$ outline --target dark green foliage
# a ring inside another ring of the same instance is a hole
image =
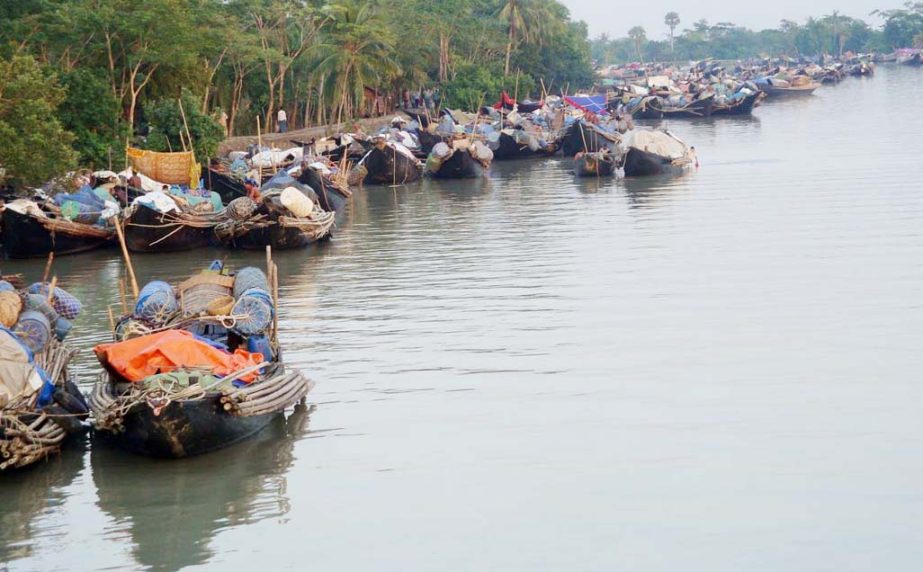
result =
[[[455,79],[449,81],[442,87],[443,106],[455,109],[470,110],[477,110],[479,105],[492,105],[498,101],[503,90],[507,91],[512,98],[516,93],[518,75],[518,92],[521,99],[531,94],[535,95],[537,90],[537,83],[531,76],[519,73],[504,78],[502,67],[498,64],[487,66],[475,64],[460,64],[456,71]]]
[[[44,70],[31,56],[16,56],[8,60],[0,60],[0,168],[5,171],[0,177],[0,183],[16,185],[37,185],[75,166],[76,154],[71,147],[73,136],[63,129],[55,114],[57,107],[64,99],[64,92],[53,75]]]
[[[121,165],[127,133],[126,125],[121,119],[121,109],[118,101],[113,95],[106,80],[94,69],[78,69],[61,75],[61,82],[66,90],[66,96],[58,111],[58,115],[64,127],[75,135],[74,148],[78,154],[81,165],[97,169],[108,168],[110,159],[117,165]]]
[[[156,151],[181,151],[188,142],[186,135],[186,127],[183,120],[183,111],[193,141],[196,158],[201,161],[215,156],[218,145],[224,138],[224,129],[215,118],[201,112],[201,101],[187,90],[183,90],[182,99],[182,113],[178,98],[164,98],[144,108],[149,126],[149,133],[144,147]]]

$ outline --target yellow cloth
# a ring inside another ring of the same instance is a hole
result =
[[[196,187],[200,177],[200,168],[192,152],[161,153],[133,148],[128,148],[126,152],[132,168],[146,176],[159,182],[169,184],[186,184],[192,187]]]

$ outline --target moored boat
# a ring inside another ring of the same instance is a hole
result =
[[[431,177],[447,179],[474,178],[482,176],[489,167],[494,155],[487,146],[476,140],[472,142],[467,139],[457,139],[446,143],[437,143],[426,162],[426,171]]]
[[[124,225],[125,240],[129,250],[136,252],[175,252],[192,250],[217,244],[214,229],[223,219],[213,213],[190,213],[175,209],[160,211],[149,204],[137,202],[127,210]]]
[[[754,108],[759,105],[762,99],[767,96],[761,90],[753,93],[747,94],[740,98],[733,99],[729,99],[720,102],[716,101],[712,108],[711,113],[712,116],[751,115]]]
[[[68,436],[84,432],[89,409],[72,376],[69,365],[76,351],[66,346],[63,342],[81,308],[78,300],[57,286],[39,283],[18,291],[8,281],[0,281],[0,350],[3,356],[2,371],[0,377],[0,471],[27,467],[57,453]]]
[[[90,397],[96,430],[120,447],[134,453],[155,457],[178,458],[211,452],[253,436],[306,395],[314,384],[298,372],[284,367],[277,337],[276,311],[278,292],[276,267],[267,254],[270,277],[254,267],[245,268],[233,275],[226,272],[220,262],[174,287],[162,282],[150,282],[140,293],[133,313],[121,319],[115,331],[115,343],[98,345],[94,350],[107,375],[99,379]]]
[[[389,141],[382,137],[377,137],[373,139],[372,147],[359,163],[354,168],[364,173],[362,180],[364,184],[376,185],[400,185],[416,181],[420,178],[422,171],[422,166],[409,150],[401,144]]]
[[[680,174],[696,162],[695,151],[668,131],[642,130],[633,130],[624,137],[624,154],[622,165],[626,177]]]
[[[44,257],[53,252],[58,256],[83,252],[93,250],[114,244],[115,232],[114,227],[86,224],[68,220],[62,217],[53,217],[41,210],[33,202],[31,207],[15,202],[4,206],[0,218],[0,227],[2,227],[2,245],[4,253],[11,258],[25,258]]]
[[[565,128],[560,139],[560,146],[565,157],[572,157],[581,152],[596,152],[605,147],[611,148],[617,141],[617,137],[613,134],[606,133],[601,129],[580,119],[578,119]]]

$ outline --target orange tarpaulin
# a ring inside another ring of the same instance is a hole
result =
[[[131,339],[121,342],[97,345],[94,350],[100,363],[107,365],[127,380],[136,382],[158,373],[166,373],[179,368],[209,368],[214,375],[221,377],[262,363],[264,358],[261,353],[252,353],[238,349],[232,354],[216,348],[194,337],[192,333],[181,330],[168,330],[163,332]],[[241,377],[242,381],[253,381],[258,373],[255,372]]]

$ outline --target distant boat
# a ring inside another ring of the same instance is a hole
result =
[[[758,87],[771,98],[805,96],[812,95],[817,88],[821,87],[821,83],[810,81],[803,83],[797,84],[783,80],[770,79],[764,82],[757,82]]]
[[[915,66],[923,65],[923,50],[900,50],[897,52],[896,59],[897,63],[904,65]]]

